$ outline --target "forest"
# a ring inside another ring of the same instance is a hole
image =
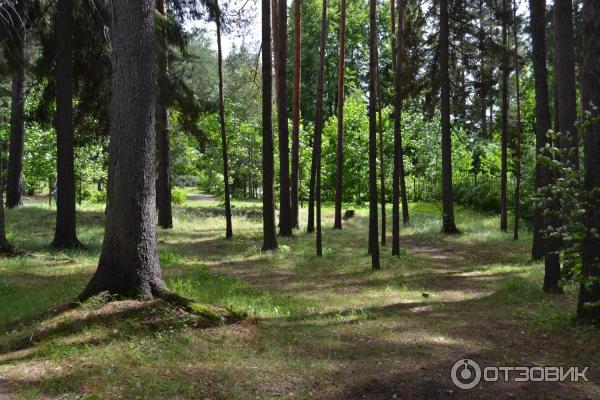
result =
[[[0,399],[598,399],[600,394],[600,0],[589,0],[0,0]]]

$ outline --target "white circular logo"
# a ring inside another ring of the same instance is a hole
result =
[[[481,369],[478,363],[470,359],[461,359],[454,363],[451,370],[451,378],[454,385],[461,389],[467,390],[472,389],[478,385],[482,376]]]

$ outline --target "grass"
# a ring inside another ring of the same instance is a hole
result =
[[[577,288],[568,286],[566,296],[545,295],[541,290],[544,266],[529,261],[530,236],[526,231],[519,243],[497,229],[498,218],[457,207],[457,223],[464,235],[447,237],[440,235],[440,207],[433,204],[411,204],[411,225],[402,229],[402,257],[391,257],[389,245],[382,248],[382,271],[371,272],[367,246],[367,209],[358,209],[356,217],[346,222],[343,231],[331,230],[333,208],[324,207],[324,257],[315,257],[314,236],[299,232],[292,238],[279,238],[280,251],[261,254],[261,204],[249,201],[234,201],[234,239],[224,239],[224,217],[218,201],[190,201],[174,208],[175,230],[159,230],[161,266],[169,287],[180,295],[250,314],[250,318],[239,324],[206,328],[181,309],[158,302],[91,303],[75,309],[61,307],[80,292],[96,267],[102,238],[103,207],[85,203],[78,211],[79,237],[89,248],[80,252],[57,252],[49,249],[55,212],[44,203],[32,202],[20,209],[7,211],[9,238],[18,246],[32,252],[33,256],[0,260],[0,398],[27,399],[125,399],[387,398],[593,398],[599,396],[599,333],[595,329],[572,324]],[[464,393],[453,387],[448,373],[454,361],[468,356],[485,365],[590,365],[589,383],[483,383],[479,389]]]

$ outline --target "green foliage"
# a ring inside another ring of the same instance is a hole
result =
[[[186,191],[178,187],[173,187],[171,190],[171,195],[172,203],[175,204],[183,204],[186,200]]]

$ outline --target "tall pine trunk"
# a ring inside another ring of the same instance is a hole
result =
[[[532,49],[536,99],[536,173],[535,186],[538,191],[550,184],[551,178],[550,171],[542,159],[549,156],[546,145],[549,144],[548,133],[551,127],[551,115],[550,111],[547,66],[546,39],[546,0],[530,0],[530,21],[532,36]],[[559,291],[560,269],[560,262],[557,253],[553,251],[553,241],[546,238],[543,233],[551,219],[543,213],[544,204],[538,204],[536,208],[536,229],[539,236],[537,245],[541,246],[545,264],[544,291]]]
[[[376,77],[376,86],[378,115],[379,147],[380,175],[380,182],[381,222],[381,245],[386,246],[386,208],[385,210],[386,202],[385,170],[384,149],[384,136],[382,112],[381,88],[379,64],[379,53],[377,50]]]
[[[167,102],[168,92],[168,54],[166,30],[166,24],[158,35],[159,51],[157,59],[158,63],[158,83],[159,93],[156,105],[156,122],[155,126],[156,134],[156,152],[158,159],[157,167],[158,171],[157,186],[157,197],[158,225],[165,229],[169,229],[173,227],[172,214],[171,189],[170,162],[170,138],[168,106]],[[161,13],[165,19],[167,15],[166,3],[165,0],[156,0],[157,11]]]
[[[546,0],[529,0],[530,12],[530,27],[532,39],[532,51],[536,98],[536,144],[535,190],[539,190],[549,184],[549,171],[545,164],[540,160],[548,140],[547,134],[551,127],[551,120],[547,71],[546,34]],[[542,204],[536,204],[534,212],[534,220],[532,254],[533,260],[540,260],[544,258],[545,252],[545,240],[542,232],[545,228],[545,221]]]
[[[223,167],[224,187],[225,216],[226,218],[226,238],[229,239],[233,237],[232,224],[232,216],[230,200],[229,174],[228,159],[228,152],[225,117],[224,92],[223,63],[223,58],[221,42],[221,16],[219,11],[216,21],[217,47],[218,53],[218,65],[219,87],[219,114],[221,138]]]
[[[162,277],[157,249],[156,224],[154,145],[154,133],[156,93],[154,68],[156,48],[155,41],[155,0],[119,0],[113,2],[112,29],[112,92],[110,114],[110,135],[107,204],[104,240],[97,271],[79,298],[84,299],[103,291],[127,297],[151,298],[167,288]]]
[[[55,123],[57,135],[57,209],[54,239],[51,245],[55,248],[76,248],[81,246],[76,233],[76,218],[74,156],[73,96],[73,0],[59,0],[57,6],[56,33],[56,45],[57,53],[55,69],[56,83],[56,112]]]
[[[279,208],[279,232],[281,236],[291,236],[293,228],[291,214],[289,150],[289,135],[288,120],[287,97],[287,49],[288,45],[287,34],[287,2],[284,0],[277,0],[277,26],[274,37],[277,44],[274,48],[277,61],[275,70],[278,78],[276,79],[277,95],[277,110],[278,132],[280,185]]]
[[[583,69],[583,96],[585,105],[587,126],[584,138],[585,164],[584,188],[587,194],[586,198],[587,202],[585,218],[587,231],[583,245],[583,255],[582,274],[585,279],[595,279],[590,286],[582,285],[580,290],[577,313],[579,319],[600,322],[600,282],[600,239],[598,235],[600,231],[600,186],[600,126],[600,114],[599,110],[600,102],[600,42],[600,3],[596,0],[585,0],[583,8],[583,50],[584,54]]]
[[[19,17],[15,30],[14,41],[14,70],[12,76],[11,110],[10,121],[9,158],[7,168],[6,205],[9,209],[22,205],[22,195],[24,191],[23,172],[24,143],[25,123],[25,89],[26,79],[25,75],[27,34],[25,25],[26,17],[25,13],[26,7],[26,0],[19,0],[15,2],[16,11]]]
[[[292,118],[293,127],[292,130],[292,154],[291,177],[290,189],[291,203],[291,223],[294,228],[299,228],[299,185],[300,163],[300,123],[301,77],[301,0],[294,0],[294,70]]]
[[[555,77],[557,84],[558,122],[558,130],[561,134],[559,142],[564,152],[563,161],[569,167],[578,172],[579,167],[578,136],[576,125],[577,119],[577,105],[574,44],[573,11],[572,0],[554,0],[555,45],[556,63]]]
[[[484,23],[485,20],[484,15],[484,0],[479,0],[478,8],[479,16],[479,26],[478,39],[480,64],[479,79],[479,92],[480,112],[481,134],[481,138],[488,138],[487,109],[488,95],[487,84],[488,86],[487,77],[487,73],[486,56],[487,56],[485,40],[486,40],[486,33]]]
[[[377,104],[377,30],[377,4],[376,0],[369,0],[369,252],[371,256],[372,265],[372,269],[376,270],[380,269],[380,259],[378,237],[378,207],[377,184],[377,126],[376,122]]]
[[[516,0],[513,0],[513,25],[514,47],[515,68],[516,88],[517,122],[515,150],[515,169],[516,185],[514,195],[514,225],[513,236],[514,240],[519,240],[519,232],[521,204],[521,177],[522,173],[521,169],[522,159],[522,131],[521,108],[520,66],[519,53],[519,43],[517,19],[517,7]]]
[[[316,215],[316,252],[317,256],[322,256],[322,237],[321,214],[321,159],[322,133],[324,122],[323,110],[324,94],[325,58],[328,24],[327,7],[327,0],[323,0],[321,22],[320,46],[319,65],[319,71],[317,79],[317,87],[315,127],[313,150],[315,163],[315,174],[316,178],[315,185]]]
[[[344,88],[345,66],[346,7],[346,0],[340,0],[340,16],[339,49],[338,72],[338,86],[337,117],[337,139],[336,162],[336,181],[335,206],[334,229],[342,229],[342,210],[343,188],[344,156]]]
[[[507,180],[508,156],[508,128],[509,130],[508,118],[509,98],[508,98],[510,66],[509,65],[508,34],[508,23],[509,17],[508,0],[502,0],[501,20],[502,28],[502,42],[501,89],[502,93],[501,106],[502,110],[501,131],[501,178],[500,211],[500,229],[505,233],[508,228],[508,209],[507,194],[508,184]]]
[[[273,184],[274,182],[274,158],[272,122],[272,65],[271,32],[271,0],[261,0],[262,22],[262,155],[263,189],[263,251],[276,250],[278,246],[276,236],[275,228]]]
[[[392,190],[392,255],[400,255],[400,200],[402,203],[402,219],[404,224],[408,224],[409,218],[408,202],[403,157],[402,128],[402,105],[403,97],[402,92],[404,49],[404,19],[406,3],[405,0],[398,0],[398,10],[393,10],[392,14],[397,14],[397,29],[394,22],[392,25],[393,38],[393,53],[394,85],[394,159]],[[395,0],[391,0],[392,7]]]
[[[452,176],[452,160],[451,156],[452,152],[450,114],[450,92],[449,69],[449,28],[448,5],[447,0],[440,0],[440,30],[439,45],[440,79],[441,93],[440,97],[441,107],[442,131],[442,189],[443,223],[442,232],[446,234],[454,234],[459,233],[454,221],[453,193]]]

